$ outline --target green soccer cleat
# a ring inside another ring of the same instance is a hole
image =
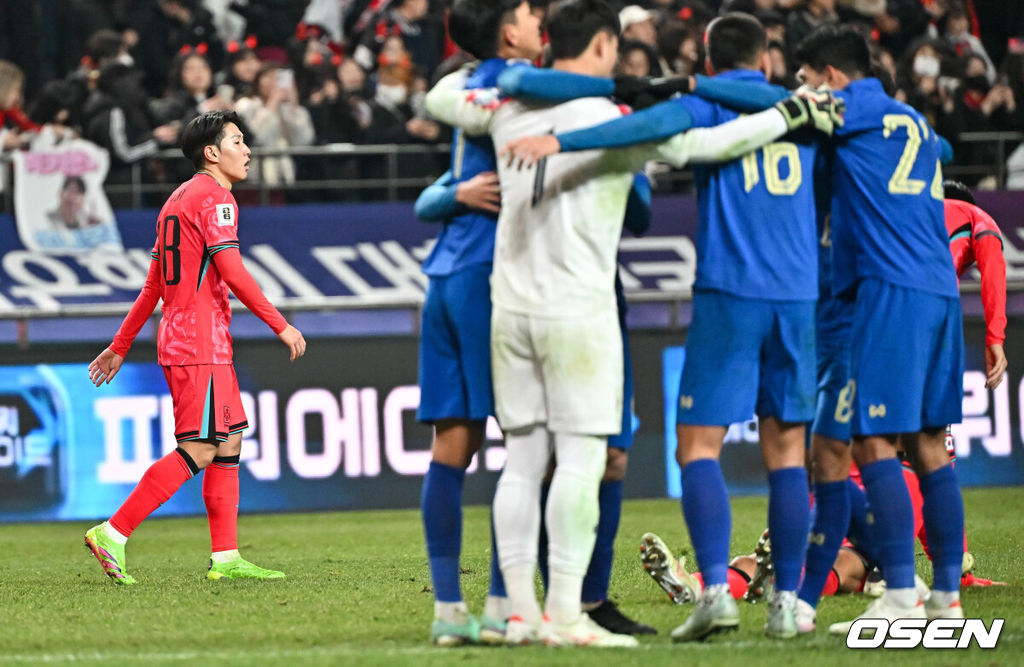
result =
[[[481,640],[481,624],[473,614],[467,614],[463,623],[457,623],[435,618],[431,628],[431,641],[434,645],[442,647],[452,647],[473,644],[479,644]]]
[[[211,558],[206,578],[212,581],[224,579],[282,579],[287,576],[282,572],[263,568],[241,558],[225,563],[215,563]]]
[[[125,571],[126,558],[124,545],[119,544],[106,535],[104,528],[106,521],[89,529],[85,535],[85,546],[89,549],[99,562],[105,574],[117,585],[134,585],[137,581]]]
[[[507,621],[496,619],[485,613],[481,616],[480,623],[480,642],[485,645],[502,645],[505,643],[506,629]]]

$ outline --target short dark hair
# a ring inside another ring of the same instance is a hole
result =
[[[767,37],[763,26],[754,16],[741,12],[730,12],[712,21],[707,27],[706,45],[708,57],[714,70],[719,72],[758,65],[760,59],[767,47]]]
[[[225,110],[202,113],[188,123],[182,133],[181,142],[181,148],[184,155],[192,162],[197,170],[203,168],[206,162],[204,154],[205,147],[209,145],[219,146],[225,135],[224,127],[229,123],[233,123],[246,135],[244,123],[235,111]]]
[[[550,40],[551,56],[554,60],[574,58],[582,54],[596,35],[601,32],[606,32],[617,38],[621,31],[618,15],[606,0],[565,0],[555,5],[547,23],[547,30]]]
[[[956,180],[948,179],[943,181],[944,198],[948,199],[964,201],[971,204],[976,204],[973,194],[966,184]]]
[[[67,190],[70,186],[74,186],[79,192],[84,193],[86,192],[86,187],[83,177],[71,175],[66,177],[61,187],[61,191]]]
[[[856,78],[873,75],[870,51],[865,37],[851,26],[845,25],[829,24],[817,28],[798,44],[795,54],[796,63],[805,64],[820,72],[829,65],[839,70],[851,78]]]
[[[501,28],[508,23],[514,21],[514,12],[525,0],[456,0],[448,16],[448,25],[449,35],[453,42],[476,59],[482,60],[496,56],[499,46]]]

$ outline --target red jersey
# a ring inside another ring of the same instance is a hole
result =
[[[946,227],[950,238],[950,249],[958,276],[975,263],[981,275],[981,296],[987,328],[986,345],[1001,344],[1005,341],[1006,313],[1006,269],[1001,232],[993,219],[979,207],[964,201],[949,199],[944,201]]]
[[[238,248],[238,208],[232,193],[207,173],[199,173],[176,189],[161,209],[157,223],[157,236],[146,284],[114,339],[110,349],[123,357],[159,299],[163,298],[162,315],[158,336],[158,364],[165,366],[232,363],[232,340],[229,330],[231,316],[228,287],[277,334],[286,328],[287,322],[267,300],[242,264]]]

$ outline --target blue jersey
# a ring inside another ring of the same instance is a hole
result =
[[[835,94],[846,102],[845,124],[835,129],[833,144],[832,187],[833,289],[837,295],[852,292],[862,278],[872,277],[902,287],[922,290],[949,297],[958,298],[957,280],[950,256],[944,218],[939,137],[918,111],[885,95],[878,79],[864,78],[853,82]]]
[[[774,300],[814,300],[818,297],[817,267],[818,263],[813,178],[816,147],[812,140],[790,135],[782,141],[777,141],[734,161],[718,165],[694,165],[698,189],[699,224],[697,242],[696,288],[713,289],[746,298]],[[723,106],[694,96],[686,96],[674,101],[690,113],[695,127],[710,127],[735,119],[739,113]],[[715,78],[761,83],[765,88],[772,88],[760,72],[734,69]]]
[[[446,222],[431,253],[423,264],[422,269],[426,275],[434,277],[448,276],[470,266],[492,263],[497,215],[485,212],[464,210]],[[453,183],[460,183],[484,172],[497,170],[495,151],[489,135],[469,137],[458,129],[454,135],[450,166]],[[509,66],[510,62],[503,59],[493,58],[481,62],[467,80],[466,89],[495,87],[499,74]]]

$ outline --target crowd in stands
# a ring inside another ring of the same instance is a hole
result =
[[[176,146],[182,126],[200,112],[234,107],[249,124],[251,146],[286,147],[345,142],[361,144],[445,142],[451,133],[426,115],[422,101],[431,81],[466,60],[445,35],[445,0],[43,0],[37,3],[5,3],[0,14],[0,106],[2,149],[23,148],[41,126],[78,134],[106,148],[112,156],[108,183],[126,183],[130,164],[142,161],[153,180],[181,180],[174,167],[147,160],[162,147]],[[798,85],[791,56],[797,43],[815,27],[830,22],[853,23],[870,36],[877,59],[896,95],[922,111],[939,133],[953,141],[959,164],[986,164],[995,159],[991,144],[957,144],[961,131],[1024,130],[1024,6],[997,0],[633,0],[618,3],[622,28],[620,71],[636,75],[681,75],[704,72],[702,33],[708,22],[724,11],[746,11],[759,17],[769,31],[773,82],[792,87]],[[285,186],[299,178],[344,178],[373,172],[381,160],[345,161],[281,156],[263,160],[255,177],[269,186]],[[403,176],[443,171],[443,157],[440,170],[427,159],[403,161]]]

